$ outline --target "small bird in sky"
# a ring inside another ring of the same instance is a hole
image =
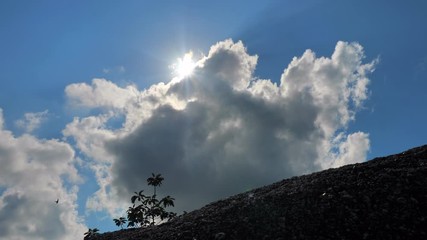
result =
[[[58,198],[55,202],[57,205],[59,203],[59,199]]]

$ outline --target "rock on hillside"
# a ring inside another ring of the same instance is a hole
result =
[[[181,239],[197,240],[214,239],[277,239],[427,239],[427,145],[398,154],[374,159],[364,163],[355,164],[288,179],[254,190],[236,195],[210,204],[200,209],[184,215],[164,224],[146,229],[130,229],[102,234],[93,239],[102,240]]]

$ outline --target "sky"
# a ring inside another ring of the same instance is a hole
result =
[[[423,1],[336,1],[332,0],[276,1],[17,1],[2,0],[0,7],[0,239],[80,239],[88,228],[98,228],[102,232],[118,230],[112,219],[124,216],[133,192],[144,189],[149,192],[145,179],[153,173],[160,173],[166,178],[158,192],[160,196],[169,195],[175,198],[175,212],[191,211],[213,201],[287,178],[400,152],[426,143],[427,101],[427,3]]]

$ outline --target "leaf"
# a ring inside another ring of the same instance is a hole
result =
[[[134,227],[135,226],[135,222],[133,221],[129,221],[127,227]]]
[[[149,177],[147,180],[148,185],[156,186],[160,186],[162,182],[164,179],[161,175],[161,174],[154,175],[156,174],[152,173],[152,177]]]
[[[119,219],[113,219],[113,220],[117,226],[120,226],[120,222]]]
[[[163,203],[163,206],[166,207],[170,206],[174,206],[174,201],[175,199],[169,196],[166,197],[161,200],[161,203]]]

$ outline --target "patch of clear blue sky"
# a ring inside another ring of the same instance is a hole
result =
[[[0,6],[0,107],[4,109],[7,128],[15,130],[13,122],[27,112],[37,112],[49,109],[50,119],[37,134],[41,137],[61,137],[60,132],[73,116],[73,112],[65,105],[64,88],[69,84],[79,82],[89,82],[94,78],[104,77],[120,85],[135,83],[141,89],[160,81],[168,81],[171,76],[168,66],[189,50],[207,52],[209,47],[216,42],[228,38],[243,41],[251,54],[258,54],[260,58],[255,75],[278,82],[284,69],[294,56],[299,56],[309,47],[319,56],[330,56],[337,41],[356,41],[364,46],[368,61],[380,56],[378,68],[370,77],[370,98],[349,128],[348,132],[361,131],[370,133],[371,151],[368,158],[399,152],[411,147],[426,143],[427,133],[425,126],[427,115],[424,105],[427,101],[427,33],[427,1],[419,0],[403,1],[369,0],[351,1],[323,0],[299,1],[66,1],[22,1],[2,0]],[[93,186],[80,189],[85,195],[97,189]],[[81,214],[86,198],[81,196],[79,203]],[[93,224],[98,220],[92,217],[87,220]],[[126,71],[119,70],[122,65]]]

